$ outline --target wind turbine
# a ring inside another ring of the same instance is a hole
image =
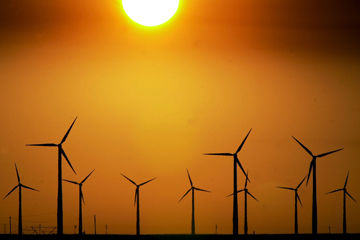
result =
[[[144,185],[157,178],[154,178],[140,184],[137,184],[133,181],[124,175],[122,174],[120,174],[136,186],[135,195],[134,206],[136,203],[137,208],[136,217],[136,234],[139,235],[140,235],[140,213],[139,194],[139,190],[140,186]]]
[[[228,196],[228,197],[233,195],[237,195],[237,193],[244,191],[244,199],[245,197],[244,206],[244,234],[246,235],[248,234],[248,230],[247,213],[247,196],[248,194],[254,199],[257,201],[259,201],[248,191],[247,186],[247,182],[249,181],[248,174],[246,176],[245,185],[244,189],[238,190],[235,194],[233,193],[229,195]]]
[[[90,174],[79,183],[77,182],[64,179],[62,180],[64,181],[75,184],[79,186],[79,229],[79,235],[83,234],[82,233],[82,202],[83,202],[85,206],[85,203],[84,198],[82,192],[82,185],[87,179],[95,170],[95,168]]]
[[[348,193],[346,187],[348,179],[349,173],[350,172],[348,172],[345,183],[343,188],[339,189],[326,193],[327,194],[336,192],[341,191],[343,191],[343,233],[345,234],[347,233],[346,226],[346,195],[347,195],[353,200],[356,202],[356,200]]]
[[[234,165],[233,176],[234,174],[233,187],[233,235],[238,235],[238,205],[237,194],[235,194],[237,191],[237,164],[238,164],[240,168],[246,177],[248,177],[247,176],[237,156],[244,144],[252,129],[250,129],[250,130],[241,144],[235,153],[204,153],[204,155],[208,155],[227,156],[232,156],[234,160],[233,165]]]
[[[9,195],[17,188],[19,187],[19,205],[18,222],[18,234],[21,235],[22,235],[22,188],[31,189],[29,190],[39,191],[37,190],[32,188],[22,184],[21,185],[20,178],[16,164],[15,165],[18,182],[18,185],[15,186],[3,199],[4,199]]]
[[[63,149],[62,144],[64,143],[68,136],[77,118],[77,116],[75,119],[68,130],[59,144],[52,143],[36,144],[26,144],[26,146],[34,146],[53,147],[57,147],[58,149],[58,189],[57,210],[57,234],[62,236],[63,232],[63,210],[62,189],[62,156],[65,156],[64,157],[71,168],[74,172],[76,175],[76,173]]]
[[[317,203],[316,184],[316,162],[317,158],[323,157],[330,154],[343,150],[343,148],[339,149],[329,152],[318,155],[313,155],[311,151],[308,149],[294,137],[292,136],[306,151],[306,152],[312,156],[312,160],[310,164],[309,172],[307,176],[307,185],[309,180],[311,172],[312,170],[313,176],[313,189],[312,208],[312,232],[313,234],[317,234]]]
[[[192,215],[191,230],[191,234],[194,235],[195,235],[195,206],[194,202],[195,190],[207,192],[211,192],[206,190],[194,187],[189,173],[187,169],[187,172],[191,186],[191,187],[183,196],[179,201],[180,202],[191,190],[192,192]]]
[[[297,191],[298,191],[299,188],[302,184],[306,177],[306,175],[304,178],[296,188],[292,188],[286,187],[277,186],[277,188],[280,188],[289,190],[293,190],[295,193],[295,234],[298,234],[298,218],[297,205],[298,200],[301,206],[302,207],[303,207],[299,196]]]

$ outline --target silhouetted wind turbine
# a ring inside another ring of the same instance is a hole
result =
[[[247,196],[248,194],[254,199],[257,201],[259,201],[248,191],[247,186],[247,182],[249,181],[248,174],[246,174],[245,186],[244,189],[238,190],[235,195],[236,195],[241,192],[244,191],[244,199],[245,197],[244,206],[244,234],[246,235],[248,234],[248,230],[247,213]],[[234,193],[233,193],[229,195],[228,196],[228,197],[234,195]]]
[[[307,152],[309,154],[312,156],[312,160],[310,164],[309,172],[307,178],[307,185],[309,180],[311,172],[312,170],[313,176],[313,189],[312,208],[312,232],[313,234],[317,234],[317,203],[316,184],[316,162],[317,158],[326,156],[327,155],[343,150],[343,148],[339,149],[329,152],[318,155],[313,155],[311,151],[308,149],[294,137],[292,136]]]
[[[246,177],[248,177],[247,176],[237,156],[244,144],[252,129],[250,129],[250,130],[241,144],[235,153],[204,153],[204,155],[208,155],[227,156],[232,156],[234,160],[234,170],[233,191],[234,192],[233,197],[233,233],[234,235],[238,235],[238,205],[237,194],[235,194],[237,191],[237,169],[236,165],[238,164],[240,168]]]
[[[9,195],[17,188],[19,187],[19,205],[18,222],[18,234],[21,235],[22,235],[22,191],[22,187],[28,189],[36,191],[39,191],[37,190],[32,188],[21,184],[19,175],[18,170],[16,164],[15,165],[18,182],[18,185],[15,186],[3,199],[4,199]]]
[[[297,191],[298,191],[299,188],[302,184],[306,177],[305,175],[305,177],[296,188],[292,188],[286,187],[277,186],[277,188],[280,188],[289,190],[293,190],[295,193],[295,224],[294,222],[295,226],[295,234],[298,234],[298,219],[297,204],[298,200],[302,208],[302,204],[299,196]]]
[[[25,146],[34,146],[53,147],[57,147],[58,149],[58,189],[57,210],[57,234],[62,236],[63,232],[63,211],[62,190],[62,165],[61,156],[65,156],[64,157],[74,172],[76,175],[76,173],[62,147],[63,142],[64,143],[68,136],[77,118],[77,116],[75,119],[68,130],[59,144],[52,143],[36,144],[28,144]]]
[[[191,190],[192,192],[192,213],[191,230],[191,234],[194,235],[195,235],[195,203],[194,205],[195,190],[207,192],[211,192],[206,190],[194,187],[189,173],[187,169],[187,172],[191,186],[191,187],[183,196],[179,201],[180,202]]]
[[[64,179],[62,180],[64,181],[75,184],[79,186],[79,229],[79,235],[83,234],[82,233],[82,202],[83,202],[85,206],[85,203],[84,198],[82,192],[82,185],[87,179],[95,170],[95,168],[92,172],[79,183],[77,182]]]
[[[140,186],[144,185],[157,178],[154,178],[140,184],[137,184],[133,181],[124,175],[122,173],[121,175],[127,179],[136,186],[135,195],[134,206],[136,203],[137,208],[136,219],[136,234],[139,235],[140,235],[140,213],[139,194],[139,190]]]
[[[356,201],[347,191],[346,187],[348,179],[349,173],[350,172],[348,172],[345,183],[343,188],[339,189],[326,193],[327,194],[336,192],[341,191],[343,191],[343,233],[345,234],[347,233],[346,224],[346,195],[347,195],[353,200],[356,202]]]

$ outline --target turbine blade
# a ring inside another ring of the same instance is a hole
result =
[[[248,177],[248,170],[246,174],[245,187],[244,187],[246,190],[247,185],[248,180],[250,182],[249,178]]]
[[[188,168],[187,171],[188,176],[191,186],[192,188],[193,186],[193,185],[190,175],[188,171]]]
[[[259,202],[249,191],[246,192],[254,199]]]
[[[300,142],[294,137],[292,136],[305,150],[312,156],[313,156],[312,152],[308,149]]]
[[[238,190],[236,193],[236,194],[241,192],[245,190],[246,189],[240,189],[242,190]],[[234,195],[234,193],[231,194],[226,197],[228,197]]]
[[[309,172],[307,176],[307,180],[306,185],[308,185],[309,180],[310,176],[314,163],[314,162],[316,158],[313,158],[313,159],[310,164],[309,171]]]
[[[157,178],[152,178],[154,179],[151,179],[147,181],[140,184],[138,185],[140,186],[145,185],[143,184],[149,183],[149,182],[154,180],[155,179]]]
[[[250,130],[241,144],[238,148],[236,152],[234,153],[236,154],[240,151],[244,144],[250,133],[252,129],[250,129]]]
[[[345,189],[345,192],[350,198],[356,202],[356,201]]]
[[[95,169],[85,178],[84,179],[81,183],[81,184],[85,182],[90,175],[95,171]]]
[[[127,179],[132,183],[137,186],[137,184],[133,181],[121,173],[120,174]]]
[[[59,146],[57,144],[53,143],[45,143],[43,144],[27,144],[24,146],[41,146],[50,147],[54,147]]]
[[[329,152],[318,155],[315,157],[323,157],[330,154],[343,150],[343,148],[342,148],[340,149],[339,149]]]
[[[73,126],[77,118],[77,116],[66,133],[60,143],[60,144],[64,143]]]
[[[233,154],[229,153],[205,153],[202,155],[211,155],[226,156],[233,156]]]
[[[22,187],[32,190],[40,192],[39,191],[39,190],[26,186],[21,184]]]
[[[80,191],[81,201],[82,199],[84,206],[85,204],[85,203],[82,191],[81,189]]]
[[[20,183],[20,178],[16,164],[15,162],[15,164],[16,171],[18,182],[19,185]]]
[[[60,145],[59,148],[61,152],[61,153],[65,158],[67,162],[75,174],[77,174],[70,162],[66,154],[65,153],[65,152]]]
[[[234,155],[234,161],[236,161],[242,171],[248,180],[250,183],[250,181],[246,173],[245,172],[245,171],[242,166],[237,156],[238,155]]]
[[[179,201],[178,203],[192,190],[192,188],[190,188],[183,196]]]
[[[297,189],[300,187],[306,178],[307,176],[304,177],[304,178],[296,188]]]
[[[3,199],[4,199],[13,192],[16,188],[20,186],[21,185],[18,185],[14,187]]]
[[[290,190],[296,190],[293,188],[285,187],[277,186],[277,188],[280,188]]]
[[[210,194],[211,191],[206,190],[198,188],[193,188],[196,190],[200,191],[209,192]]]
[[[345,189],[339,189],[329,192],[325,193],[327,194],[334,193],[334,192],[343,191]]]
[[[79,183],[74,181],[63,179],[62,180],[64,181],[78,185],[79,185]]]
[[[134,207],[136,204],[138,191],[138,186],[135,191],[135,196],[134,203]]]
[[[301,206],[302,208],[303,206],[299,196],[297,192],[296,191],[296,196]]]
[[[344,186],[344,188],[346,188],[349,174],[349,170],[348,172]]]

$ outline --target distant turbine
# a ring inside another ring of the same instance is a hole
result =
[[[348,193],[346,187],[348,179],[349,173],[350,172],[348,172],[344,186],[342,189],[338,189],[327,193],[326,194],[332,193],[340,191],[343,191],[343,233],[345,234],[347,233],[346,224],[346,195],[347,195],[353,200],[356,202],[354,198]]]
[[[140,213],[139,194],[139,190],[140,186],[141,186],[157,178],[154,178],[140,184],[137,184],[133,181],[124,175],[122,173],[121,175],[127,179],[136,186],[135,195],[134,206],[136,203],[137,208],[136,219],[136,234],[139,235],[140,235]]]
[[[39,191],[37,190],[32,188],[21,184],[19,175],[18,170],[16,164],[15,165],[18,182],[18,185],[15,186],[3,199],[4,199],[9,195],[18,187],[19,187],[19,205],[18,222],[18,234],[21,235],[22,235],[22,191],[22,187],[28,189],[36,191]]]
[[[228,197],[234,195],[236,195],[241,192],[244,191],[244,196],[245,200],[244,205],[244,234],[247,235],[248,233],[248,229],[247,212],[247,196],[248,194],[254,199],[257,201],[259,201],[248,191],[247,186],[247,182],[249,181],[248,174],[246,176],[245,185],[244,189],[239,190],[235,193],[237,194],[231,193],[233,194],[228,195]]]
[[[79,183],[77,182],[64,179],[62,180],[64,181],[75,184],[79,186],[79,229],[79,235],[83,234],[82,233],[82,202],[83,202],[85,206],[85,203],[84,198],[82,192],[82,185],[87,179],[95,170],[95,168],[90,174]]]
[[[309,172],[307,178],[307,185],[310,177],[311,171],[313,172],[313,189],[312,208],[312,234],[317,234],[317,203],[316,184],[316,161],[318,157],[323,157],[330,154],[343,150],[343,148],[329,152],[318,155],[313,155],[311,151],[308,149],[294,137],[292,136],[307,152],[309,154],[312,156],[312,160],[310,164]]]
[[[63,235],[63,211],[62,190],[62,165],[61,156],[64,156],[66,160],[75,174],[77,174],[76,173],[64,151],[62,147],[62,145],[65,141],[73,126],[77,118],[77,116],[75,119],[68,130],[59,144],[52,143],[36,144],[26,144],[26,146],[36,146],[53,147],[57,147],[58,149],[58,189],[57,210],[57,234],[59,235]]]
[[[236,165],[238,164],[240,168],[246,177],[248,177],[247,176],[237,156],[244,144],[252,129],[250,129],[250,130],[241,144],[235,153],[204,153],[204,155],[209,155],[228,156],[232,156],[234,160],[234,170],[233,191],[233,235],[238,235],[238,205],[237,194],[235,194],[237,191],[237,170]]]
[[[297,205],[298,200],[302,208],[302,204],[299,196],[297,191],[298,191],[299,188],[302,184],[306,177],[305,175],[305,177],[295,189],[293,188],[277,186],[277,188],[280,188],[289,190],[293,190],[295,193],[295,224],[294,222],[295,226],[295,234],[298,234],[298,218]]]
[[[206,190],[194,187],[189,173],[187,169],[187,171],[188,175],[191,186],[191,187],[183,196],[179,201],[180,202],[191,190],[192,192],[192,215],[191,230],[191,234],[194,235],[195,235],[195,213],[194,194],[195,190],[207,192],[211,192]]]

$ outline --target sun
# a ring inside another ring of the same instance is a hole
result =
[[[178,8],[179,4],[179,0],[122,0],[123,9],[130,18],[137,23],[142,25],[151,27],[159,25],[164,23],[168,21],[176,12]]]

